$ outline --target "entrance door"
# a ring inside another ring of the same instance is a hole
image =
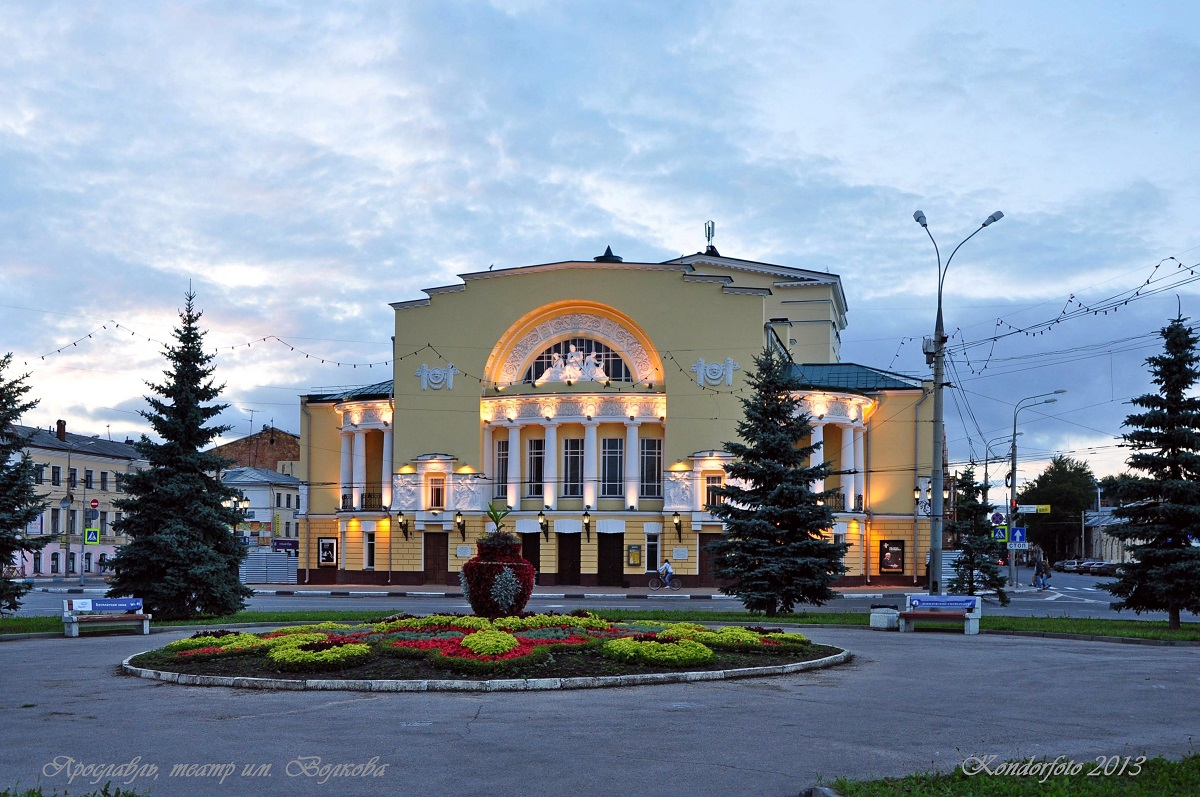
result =
[[[581,561],[581,534],[558,534],[558,559],[557,563],[558,571],[557,585],[580,585]]]
[[[541,535],[538,533],[524,533],[520,535],[522,540],[522,556],[534,566],[535,570],[535,583],[538,583],[537,576],[541,570],[540,555]]]
[[[424,584],[447,584],[448,562],[448,544],[449,536],[447,532],[425,532],[423,536],[424,556]]]
[[[698,535],[700,548],[699,555],[699,587],[717,587],[719,584],[713,573],[713,554],[708,552],[707,545],[722,538],[723,534],[715,533],[702,533]]]
[[[597,535],[598,549],[598,585],[605,586],[624,587],[623,565],[624,561],[623,553],[624,549],[623,534],[604,533]]]

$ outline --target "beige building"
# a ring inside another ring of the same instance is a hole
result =
[[[104,575],[109,561],[126,541],[126,537],[115,535],[111,526],[122,517],[112,504],[115,499],[123,497],[122,485],[125,475],[147,466],[130,441],[121,442],[67,432],[67,423],[60,419],[53,430],[16,426],[17,432],[30,438],[26,450],[35,465],[35,490],[46,499],[47,507],[39,517],[26,528],[25,534],[30,537],[52,536],[53,540],[39,552],[24,554],[13,562],[14,577],[73,578]]]
[[[734,440],[754,356],[770,345],[787,349],[804,386],[801,396],[813,420],[820,459],[829,461],[834,472],[826,487],[839,490],[831,536],[849,542],[846,583],[912,583],[923,577],[929,532],[928,504],[914,492],[928,485],[931,463],[930,385],[902,375],[838,361],[848,307],[838,275],[723,257],[711,246],[708,251],[661,263],[634,263],[612,256],[459,275],[461,283],[424,290],[426,298],[395,302],[394,377],[378,384],[302,397],[299,581],[303,583],[453,584],[485,526],[488,502],[514,508],[510,520],[543,585],[641,586],[666,556],[687,585],[713,585],[712,563],[703,546],[721,533],[721,523],[707,511],[710,490],[725,479],[723,441]]]

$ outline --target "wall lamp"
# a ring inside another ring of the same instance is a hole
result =
[[[537,516],[538,526],[546,541],[549,541],[549,522],[545,514],[545,512],[540,510]]]
[[[409,521],[402,510],[398,510],[397,515],[397,524],[404,537],[405,541],[409,539]]]
[[[582,518],[583,528],[588,541],[590,541],[591,517],[587,507],[585,507]]]
[[[454,517],[454,522],[456,527],[460,533],[461,538],[465,543],[466,537],[466,524],[461,511],[457,511]]]
[[[672,523],[677,535],[677,540],[681,542],[682,541],[681,530],[682,526],[681,517],[678,511],[674,511],[672,518]]]

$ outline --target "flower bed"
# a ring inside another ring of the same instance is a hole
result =
[[[738,627],[710,628],[692,623],[613,623],[593,614],[581,612],[570,615],[542,614],[489,619],[462,615],[401,616],[365,626],[325,623],[281,629],[264,634],[204,632],[138,657],[137,666],[185,673],[271,677],[299,673],[351,678],[436,679],[450,677],[561,677],[770,666],[819,658],[832,652],[798,634],[783,634],[781,630]]]

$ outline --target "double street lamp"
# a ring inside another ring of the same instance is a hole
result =
[[[1007,515],[1009,538],[1011,542],[1017,503],[1017,430],[1017,416],[1021,410],[1040,405],[1057,403],[1057,399],[1047,397],[1066,393],[1066,389],[1060,389],[1047,393],[1039,394],[1021,399],[1014,408],[1013,421],[1013,433],[1011,449],[1010,474],[1010,497]],[[1018,576],[1016,562],[1015,549],[1008,552],[1009,570],[1009,582],[1013,587],[1018,586]],[[1024,403],[1034,399],[1042,399],[1029,404]]]
[[[959,248],[984,228],[1003,218],[1004,213],[997,211],[987,217],[978,228],[957,245],[943,266],[937,244],[928,228],[926,215],[918,209],[914,214],[914,219],[926,232],[934,246],[938,265],[937,311],[934,335],[931,341],[927,339],[923,348],[929,362],[934,365],[933,452],[931,487],[932,496],[929,577],[929,593],[942,594],[941,573],[944,500],[943,496],[944,480],[943,467],[944,417],[943,393],[944,381],[944,345],[947,339],[944,332],[942,299],[945,278],[952,260]]]

